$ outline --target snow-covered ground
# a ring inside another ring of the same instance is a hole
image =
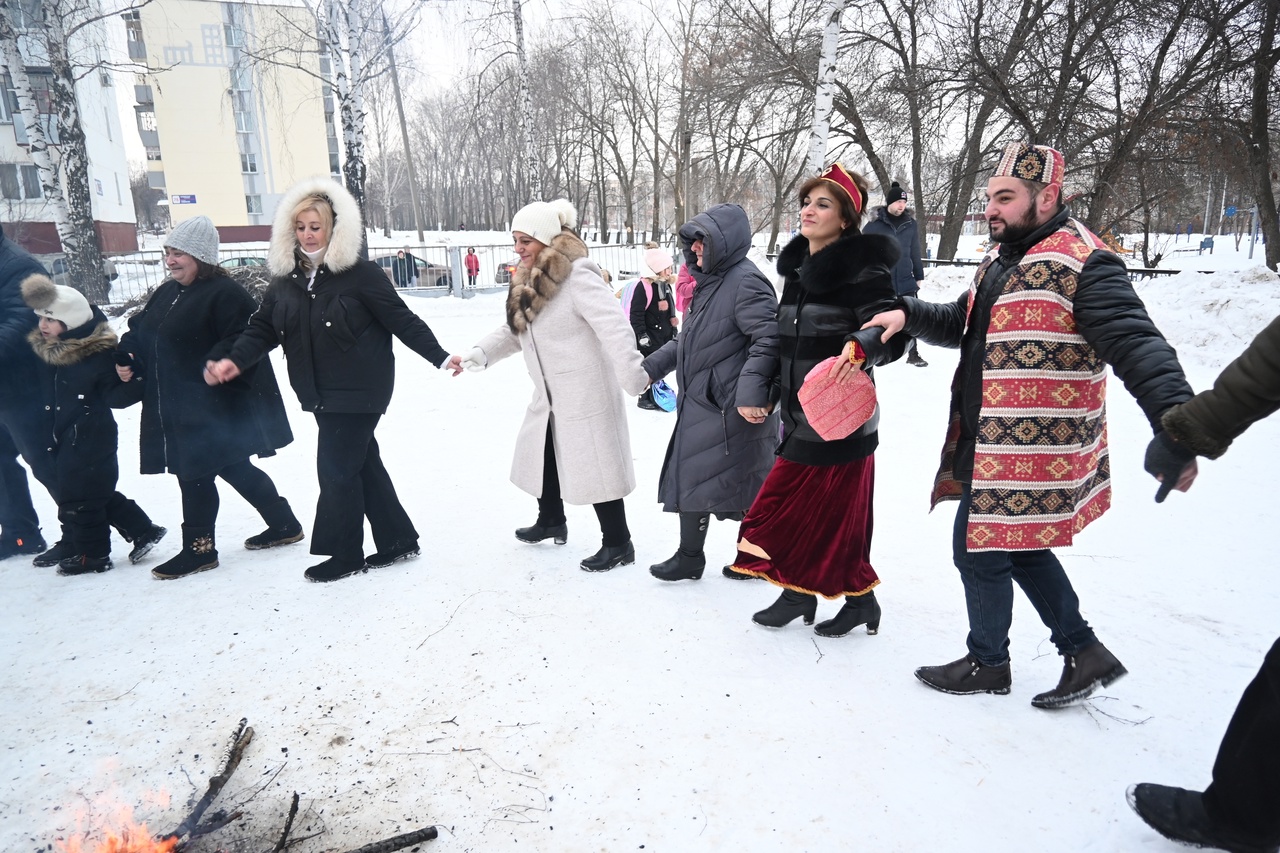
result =
[[[154,581],[149,568],[178,550],[180,513],[175,479],[137,474],[137,407],[121,413],[121,486],[172,532],[145,563],[133,567],[117,542],[114,572],[69,579],[16,558],[0,563],[5,599],[0,635],[0,851],[32,851],[100,825],[125,803],[154,830],[171,829],[201,793],[237,720],[247,716],[257,735],[217,806],[242,808],[241,829],[212,836],[232,850],[269,850],[294,790],[303,796],[296,836],[325,832],[290,849],[339,851],[434,823],[442,833],[421,850],[798,850],[1159,853],[1180,849],[1151,832],[1124,804],[1124,787],[1139,780],[1203,787],[1229,715],[1277,633],[1280,587],[1271,554],[1280,418],[1256,424],[1221,461],[1203,463],[1196,487],[1158,506],[1140,460],[1151,430],[1116,380],[1109,403],[1116,506],[1061,554],[1096,631],[1132,673],[1081,707],[1050,713],[1031,708],[1029,697],[1056,684],[1061,668],[1045,629],[1021,596],[1014,611],[1012,695],[953,697],[924,688],[911,671],[961,656],[966,629],[961,585],[949,558],[951,505],[929,514],[926,501],[942,435],[955,352],[924,348],[928,369],[896,364],[877,373],[883,410],[873,554],[885,618],[879,635],[821,639],[797,623],[773,632],[749,621],[778,591],[762,582],[728,581],[715,569],[733,556],[734,525],[713,522],[704,580],[664,585],[646,571],[676,548],[676,522],[653,502],[673,415],[629,408],[639,486],[627,505],[639,562],[598,576],[576,568],[600,543],[591,508],[571,507],[569,545],[521,545],[511,531],[534,520],[535,502],[507,482],[511,450],[531,385],[519,358],[453,380],[398,346],[398,390],[378,438],[424,546],[421,559],[327,585],[304,582],[308,542],[260,553],[239,546],[263,524],[232,490],[223,488],[218,569],[175,582]],[[1139,290],[1200,389],[1280,310],[1280,279],[1260,270],[1154,279]],[[408,300],[456,352],[502,321],[502,294]],[[309,524],[315,499],[315,427],[286,390],[296,442],[262,464]],[[952,299],[972,270],[930,270],[925,296]],[[46,530],[53,530],[54,505],[36,491]],[[820,604],[820,620],[840,605]]]

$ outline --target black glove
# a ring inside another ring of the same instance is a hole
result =
[[[1149,444],[1144,457],[1144,469],[1162,482],[1154,498],[1157,503],[1163,502],[1176,485],[1184,469],[1195,460],[1196,454],[1179,444],[1163,430],[1155,435]]]

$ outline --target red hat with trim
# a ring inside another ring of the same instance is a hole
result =
[[[850,175],[838,161],[830,166],[817,177],[834,184],[842,189],[849,197],[853,204],[855,210],[860,214],[863,209],[862,193]]]

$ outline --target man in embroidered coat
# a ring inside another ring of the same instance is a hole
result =
[[[1065,663],[1058,686],[1031,699],[1036,708],[1058,708],[1077,703],[1127,673],[1123,666],[1099,641],[1081,614],[1078,598],[1052,548],[1071,545],[1074,535],[1106,511],[1111,500],[1105,412],[1106,369],[1108,365],[1141,406],[1156,433],[1164,411],[1192,395],[1174,351],[1151,321],[1129,281],[1122,261],[1068,211],[1062,201],[1064,155],[1048,147],[1017,143],[1007,146],[988,184],[986,216],[994,246],[983,261],[968,292],[954,302],[937,304],[902,296],[899,308],[873,317],[866,325],[884,325],[886,339],[901,330],[930,344],[962,349],[952,388],[951,418],[931,502],[959,500],[953,539],[953,558],[963,581],[969,618],[968,655],[950,664],[920,668],[915,673],[924,684],[947,693],[1009,693],[1011,682],[1008,650],[1015,580],[1035,607]]]

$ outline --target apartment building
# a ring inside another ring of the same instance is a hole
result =
[[[137,250],[137,236],[127,154],[116,94],[120,75],[109,69],[125,59],[123,48],[111,49],[124,37],[120,22],[109,19],[88,24],[70,37],[68,53],[85,69],[76,86],[77,104],[86,140],[92,213],[101,249],[110,252]],[[18,107],[10,69],[4,68],[0,98],[0,217],[7,236],[36,253],[58,252],[62,248],[37,171],[30,157],[27,129]],[[45,130],[56,144],[57,131],[49,94],[51,73],[39,39],[20,37],[19,44]],[[43,11],[39,0],[21,0],[9,6],[18,32],[37,27]]]
[[[321,52],[311,12],[302,3],[252,3],[205,0],[156,0],[123,16],[130,59],[146,66],[134,85],[138,131],[145,151],[149,185],[165,191],[173,224],[201,214],[213,220],[224,242],[267,240],[279,197],[297,180],[319,174],[338,174],[339,162],[332,98],[321,77],[328,75],[327,59]]]

